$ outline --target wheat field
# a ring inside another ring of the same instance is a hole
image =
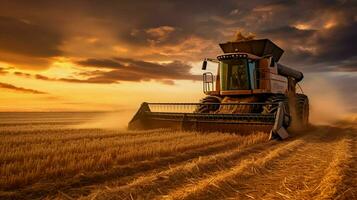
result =
[[[186,132],[169,130],[129,131],[122,128],[87,127],[88,121],[95,121],[102,113],[0,113],[0,199],[357,199],[356,128],[352,126],[344,127],[317,127],[304,133],[300,133],[286,141],[268,141],[268,135],[258,132],[245,136],[235,134]]]

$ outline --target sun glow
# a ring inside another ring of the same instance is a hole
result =
[[[294,25],[294,27],[300,30],[307,30],[311,29],[311,25],[307,24],[298,24]]]

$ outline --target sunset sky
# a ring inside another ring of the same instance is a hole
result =
[[[342,0],[338,1],[255,1],[212,1],[134,1],[64,0],[58,1],[26,0],[0,0],[0,111],[81,111],[134,109],[143,101],[156,102],[185,102],[196,101],[203,96],[200,69],[201,62],[204,57],[214,57],[221,52],[217,43],[231,41],[237,31],[254,33],[257,38],[269,38],[286,50],[280,62],[302,71],[306,75],[302,85],[304,92],[308,94],[312,102],[323,101],[327,105],[334,107],[336,102],[344,105],[343,108],[333,108],[344,112],[357,113],[357,1]]]

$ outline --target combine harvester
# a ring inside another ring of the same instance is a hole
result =
[[[187,130],[233,132],[244,134],[259,131],[270,133],[270,138],[277,138],[284,139],[288,137],[287,127],[302,129],[308,125],[309,105],[307,96],[296,92],[297,84],[304,78],[302,73],[283,65],[278,62],[284,51],[268,39],[237,41],[219,44],[224,53],[216,58],[218,59],[207,58],[203,61],[202,70],[206,70],[207,63],[211,62],[218,66],[217,75],[207,72],[203,74],[203,91],[207,96],[198,103],[142,103],[140,108],[129,123],[128,128],[132,130],[141,130],[161,128],[171,128]]]

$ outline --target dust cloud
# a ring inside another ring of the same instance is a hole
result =
[[[347,105],[344,101],[342,94],[339,91],[336,86],[335,86],[325,78],[318,77],[314,77],[304,84],[305,91],[309,98],[310,104],[310,122],[316,124],[331,124],[336,122],[342,120],[351,115],[348,111]]]
[[[128,122],[129,122],[134,115],[136,111],[134,110],[125,110],[123,111],[109,112],[98,114],[89,120],[78,125],[75,125],[74,128],[92,128],[111,129],[118,129],[123,130],[127,129]]]

